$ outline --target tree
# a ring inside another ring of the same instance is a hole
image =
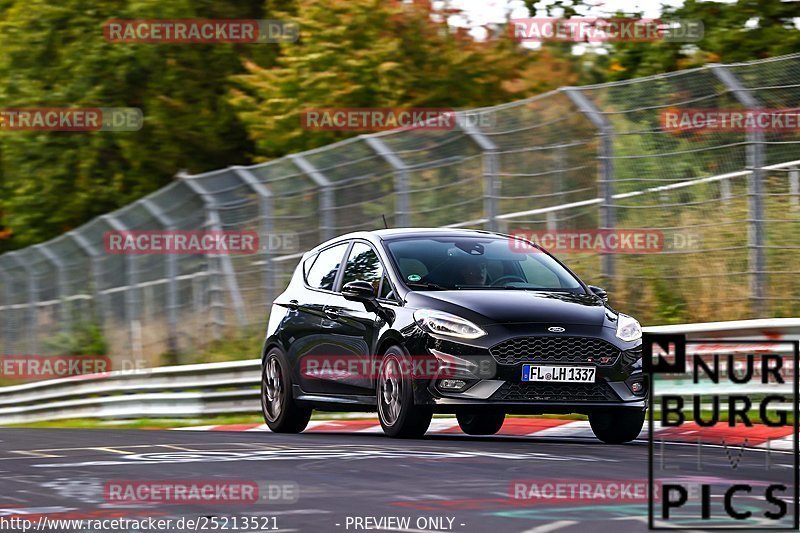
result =
[[[584,79],[594,82],[620,80],[702,66],[707,63],[732,63],[770,57],[797,52],[800,48],[800,32],[795,21],[800,14],[797,3],[780,0],[740,0],[729,2],[687,0],[680,6],[664,6],[660,20],[700,20],[704,27],[704,36],[697,42],[685,43],[660,40],[649,42],[613,42],[591,49],[583,61],[594,65],[584,72]],[[547,4],[534,0],[525,0],[531,15],[542,9],[550,16],[583,16],[597,11],[598,2],[582,0],[560,0]],[[547,43],[545,47],[564,51],[564,43]],[[620,16],[637,17],[638,13],[619,13]]]
[[[354,132],[307,131],[301,127],[301,114],[304,109],[338,107],[415,107],[456,108],[492,105],[523,97],[542,90],[557,87],[563,81],[551,72],[544,78],[525,77],[525,70],[537,60],[537,54],[525,50],[506,32],[496,32],[484,41],[476,41],[465,31],[449,27],[446,21],[452,11],[436,11],[427,0],[409,4],[395,0],[310,0],[300,3],[296,19],[302,31],[299,42],[285,45],[276,67],[266,68],[254,62],[247,62],[247,74],[234,77],[239,84],[231,98],[254,143],[259,157],[269,158],[316,147],[352,136]]]
[[[118,44],[105,41],[102,24],[109,19],[197,19],[212,18],[265,19],[272,8],[259,0],[174,0],[166,3],[147,0],[65,0],[55,3],[39,0],[5,0],[0,6],[0,73],[4,82],[0,92],[0,107],[138,107],[144,112],[144,128],[137,132],[38,132],[0,131],[0,237],[0,252],[47,240],[92,218],[126,204],[170,182],[177,170],[204,171],[244,162],[252,149],[243,126],[227,101],[230,74],[242,72],[242,57],[269,66],[278,52],[276,45],[246,44]],[[270,2],[285,10],[289,2]]]

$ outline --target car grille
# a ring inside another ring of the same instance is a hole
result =
[[[604,340],[595,338],[577,337],[549,336],[551,337],[518,337],[499,343],[489,350],[499,364],[509,365],[523,362],[554,363],[586,363],[590,362],[600,366],[609,366],[614,364],[619,356],[620,350]],[[602,358],[608,358],[604,363]]]
[[[593,402],[620,401],[619,397],[606,382],[590,383],[549,383],[507,382],[494,393],[491,399],[497,401],[527,401],[550,402]]]

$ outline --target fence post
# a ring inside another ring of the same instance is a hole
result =
[[[482,151],[483,175],[484,214],[487,220],[487,229],[490,231],[498,231],[497,214],[497,208],[498,186],[497,176],[498,170],[498,146],[482,132],[469,120],[463,120],[462,131],[474,141]]]
[[[222,329],[226,323],[223,290],[219,283],[220,271],[216,264],[216,258],[207,255],[206,257],[208,276],[208,302],[210,313],[211,329],[210,327],[211,338],[216,340],[222,338]],[[179,180],[187,186],[202,202],[205,215],[205,227],[210,226],[209,206],[209,202],[206,198],[206,194],[203,189],[193,182],[190,175],[184,171],[180,171],[176,176]],[[197,295],[200,289],[194,287],[196,281],[196,277],[193,281],[193,294]],[[199,309],[201,307],[196,303],[195,307]]]
[[[244,303],[239,288],[232,262],[230,256],[226,254],[214,254],[219,262],[234,308],[239,325],[247,325],[247,320]],[[204,204],[207,217],[207,225],[214,231],[222,231],[222,225],[217,206],[211,193],[204,188],[195,178],[182,171],[176,176],[200,197]],[[216,302],[211,304],[217,309],[217,320],[222,313],[222,319],[219,323],[224,325],[224,302]]]
[[[555,175],[553,191],[556,195],[557,201],[559,203],[564,203],[564,190],[565,192],[564,182],[566,178],[567,170],[567,165],[565,159],[565,149],[563,144],[560,144],[555,147],[555,152],[553,155],[553,160]],[[552,215],[552,220],[548,219],[548,224],[551,225],[553,230],[557,229],[557,218],[553,212]]]
[[[730,180],[724,179],[719,182],[720,186],[720,198],[726,202],[730,200],[732,195],[731,188]]]
[[[0,275],[3,279],[5,317],[3,321],[5,327],[4,338],[5,354],[10,356],[13,352],[12,340],[13,332],[12,307],[12,285],[10,277],[5,270],[0,269]]]
[[[36,250],[51,264],[56,272],[57,285],[60,304],[59,317],[62,327],[67,331],[71,330],[70,318],[67,307],[66,296],[67,292],[65,276],[65,270],[63,261],[44,244],[39,244],[32,247]]]
[[[797,168],[789,168],[789,183],[790,203],[793,210],[800,209],[800,173]]]
[[[287,156],[300,170],[310,177],[320,189],[321,237],[323,242],[332,239],[335,235],[334,199],[333,194],[332,184],[328,178],[318,170],[307,160],[300,154],[295,154]]]
[[[125,254],[125,259],[126,281],[127,288],[125,292],[125,317],[129,328],[130,344],[132,355],[139,361],[142,357],[142,345],[141,324],[139,320],[138,283],[137,261],[134,254]],[[115,231],[122,232],[129,231],[127,227],[118,219],[112,214],[107,214],[100,217],[110,227]]]
[[[258,195],[259,201],[259,222],[260,244],[263,259],[262,282],[264,286],[264,305],[268,307],[276,295],[276,282],[272,257],[273,253],[269,248],[269,238],[273,231],[272,217],[273,205],[273,195],[266,185],[260,182],[257,177],[244,167],[235,166],[230,169],[245,185]]]
[[[91,242],[78,232],[71,231],[66,233],[76,244],[89,257],[91,273],[93,280],[93,295],[96,318],[101,328],[105,331],[105,318],[108,312],[108,307],[104,297],[101,295],[102,278],[102,274],[100,266],[101,252]]]
[[[764,171],[764,134],[760,131],[748,131],[746,135],[747,143],[747,166],[750,171],[747,181],[749,204],[748,245],[750,250],[748,269],[751,275],[751,284],[750,291],[754,313],[757,317],[765,316],[765,293],[766,287],[765,260],[763,187]],[[745,88],[734,74],[723,65],[715,64],[710,66],[712,72],[718,78],[740,103],[748,109],[756,109],[760,107],[759,101]]]
[[[368,146],[393,168],[394,180],[395,206],[395,226],[400,227],[410,227],[410,210],[409,175],[408,167],[378,136],[362,135],[361,138]]]
[[[28,350],[30,354],[37,354],[38,350],[38,321],[37,298],[38,286],[36,278],[33,272],[25,262],[18,259],[18,252],[11,252],[4,255],[16,263],[18,267],[25,271],[27,278],[28,303],[27,304],[28,323],[26,328],[28,332]]]
[[[167,318],[167,342],[168,352],[172,354],[177,354],[179,349],[178,340],[177,294],[178,256],[174,253],[167,253],[166,260],[167,290],[167,300],[166,304]],[[143,208],[166,230],[174,230],[178,227],[173,220],[169,217],[153,202],[148,198],[143,198],[140,202]]]
[[[567,87],[562,89],[579,110],[589,119],[598,130],[600,137],[600,145],[598,150],[599,168],[598,185],[602,203],[600,207],[600,230],[614,230],[616,226],[616,216],[614,202],[613,140],[614,132],[612,124],[593,102],[587,98],[579,87]],[[615,274],[615,258],[613,252],[603,252],[602,257],[602,269],[609,291],[613,291],[613,282]]]

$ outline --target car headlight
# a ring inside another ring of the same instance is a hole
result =
[[[474,339],[486,335],[486,332],[472,322],[452,314],[440,311],[423,309],[414,312],[414,318],[419,327],[432,333],[440,334],[467,339]]]
[[[616,334],[617,338],[627,342],[634,341],[642,337],[642,331],[640,323],[635,319],[629,316],[619,313],[617,321],[617,327]]]

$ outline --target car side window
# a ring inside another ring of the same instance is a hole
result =
[[[379,297],[380,299],[395,300],[395,294],[392,286],[388,276],[384,273],[381,283]]]
[[[315,254],[304,261],[302,266],[303,278],[307,280],[309,272],[312,266],[316,260],[319,254]]]
[[[326,290],[333,290],[335,279],[348,243],[345,242],[322,251],[318,254],[316,259],[306,275],[306,281],[309,287]]]
[[[380,286],[384,273],[383,268],[376,253],[369,245],[357,241],[353,246],[347,263],[344,272],[343,285],[353,281],[365,281],[370,283],[373,287],[375,295],[379,295]]]

